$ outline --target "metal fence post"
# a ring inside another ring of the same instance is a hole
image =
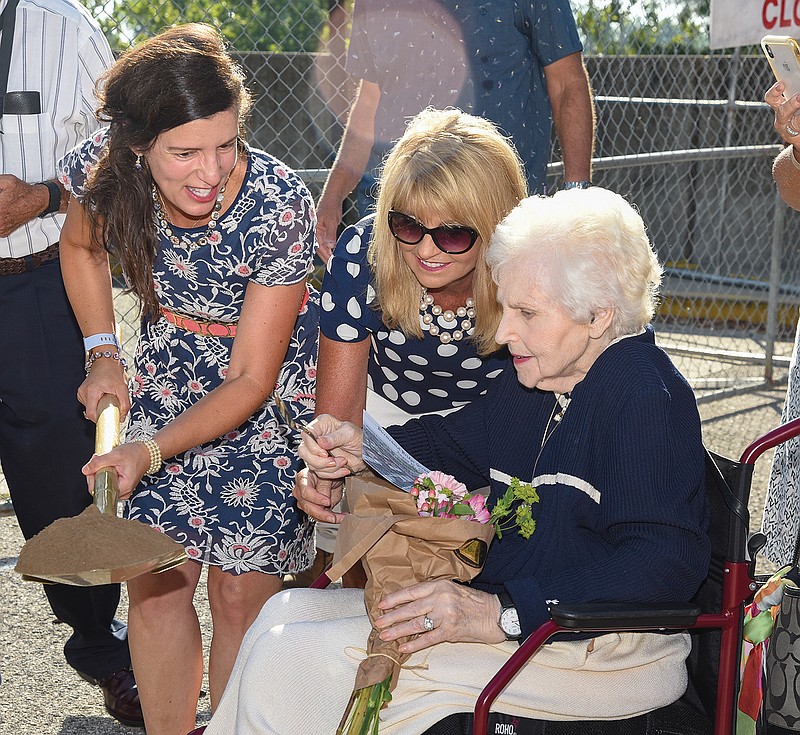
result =
[[[767,323],[767,336],[765,348],[765,380],[771,385],[773,381],[773,366],[774,348],[777,335],[778,307],[781,276],[781,263],[783,248],[784,227],[786,207],[776,190],[774,197],[774,211],[771,246],[770,276],[769,283]]]

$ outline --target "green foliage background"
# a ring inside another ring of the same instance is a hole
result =
[[[586,54],[628,55],[641,54],[688,54],[707,53],[709,49],[709,34],[708,29],[710,6],[710,0],[613,0],[609,1],[586,0],[573,0],[578,27],[583,37]]]
[[[328,8],[327,0],[234,0],[224,3],[205,0],[86,0],[84,4],[100,23],[112,47],[119,50],[150,37],[173,24],[191,22],[206,22],[218,27],[234,49],[243,52],[314,52],[324,31]]]
[[[221,30],[234,49],[241,52],[314,52],[325,35],[325,23],[330,3],[326,0],[232,0],[222,3],[211,0],[85,0],[87,7],[99,20],[113,47],[120,50],[146,38],[175,23],[198,21],[209,22]],[[571,0],[587,54],[623,55],[644,54],[695,54],[708,52],[709,0]]]

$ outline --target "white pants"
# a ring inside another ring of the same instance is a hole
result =
[[[294,589],[270,598],[244,638],[229,682],[205,735],[333,735],[351,695],[355,674],[371,627],[363,605],[363,589],[324,590]],[[497,712],[549,720],[614,719],[641,714],[677,700],[685,691],[687,679],[685,662],[690,646],[687,634],[626,633],[605,635],[591,640],[547,644],[523,669],[493,706]],[[391,702],[381,715],[381,735],[417,735],[454,712],[472,711],[481,689],[518,646],[513,643],[497,644],[443,643],[412,655],[403,670]]]

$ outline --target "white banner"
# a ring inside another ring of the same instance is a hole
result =
[[[710,35],[710,49],[717,49],[758,44],[763,35],[786,35],[800,38],[800,0],[711,0]]]

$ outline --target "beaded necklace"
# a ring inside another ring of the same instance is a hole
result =
[[[420,300],[419,308],[423,324],[427,325],[429,333],[433,336],[438,336],[441,343],[446,344],[452,341],[460,341],[472,329],[475,316],[474,298],[467,298],[465,305],[455,310],[443,310],[441,306],[434,303],[434,298],[424,288]]]
[[[178,237],[173,230],[166,218],[166,207],[155,184],[151,184],[151,191],[155,213],[159,226],[163,233],[173,245],[191,249],[204,246],[210,242],[214,245],[222,239],[216,229],[217,222],[220,216],[224,195],[228,180],[227,179],[218,192],[205,233],[198,240],[193,240],[185,235]]]

